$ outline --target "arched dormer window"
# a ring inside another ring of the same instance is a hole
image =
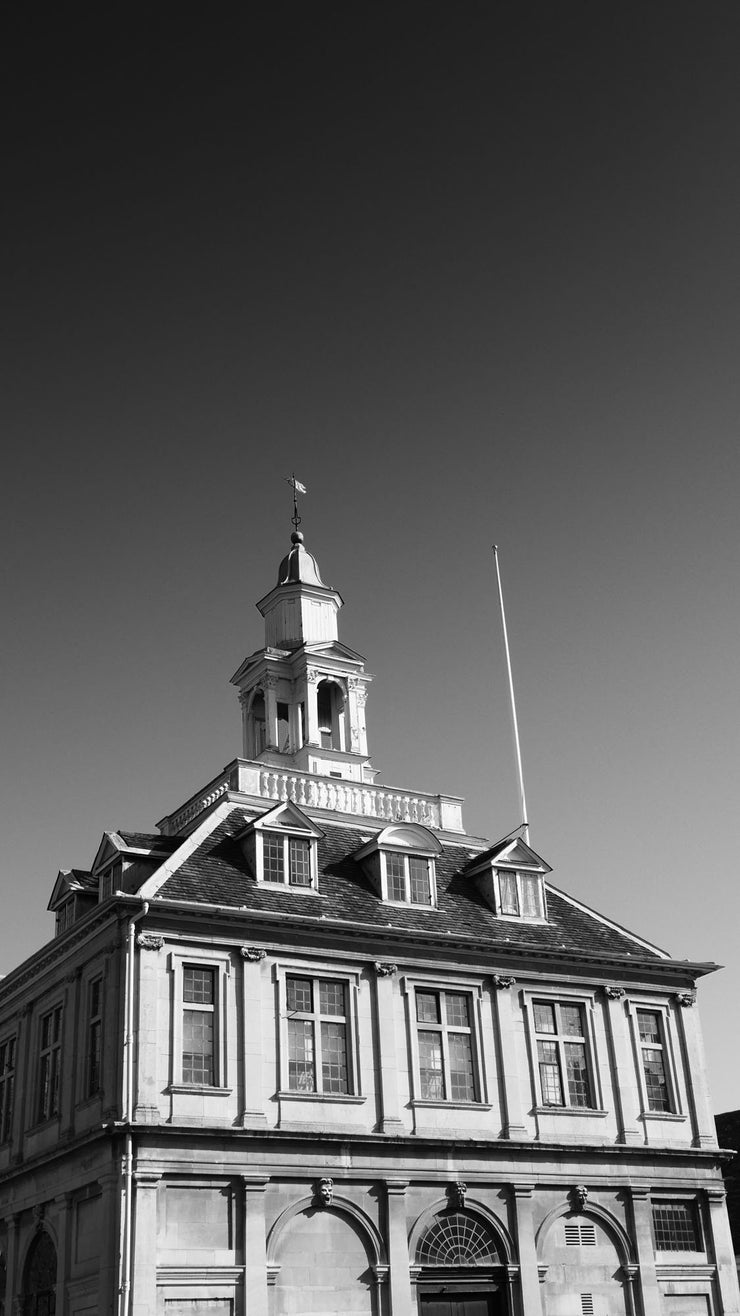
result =
[[[418,824],[403,823],[389,825],[355,854],[380,897],[389,903],[407,904],[436,909],[437,901],[435,859],[442,851],[441,843],[428,829]]]
[[[344,721],[345,701],[343,692],[335,680],[324,679],[317,685],[317,710],[319,737],[322,748],[340,750],[345,750]]]

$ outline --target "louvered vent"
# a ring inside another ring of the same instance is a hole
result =
[[[594,1310],[593,1295],[589,1293],[582,1293],[581,1298],[582,1316],[594,1316]]]
[[[589,1223],[565,1223],[565,1241],[567,1246],[596,1246],[596,1233],[594,1225]]]

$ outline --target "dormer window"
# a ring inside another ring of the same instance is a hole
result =
[[[441,851],[441,844],[429,830],[418,824],[396,824],[386,828],[357,852],[355,858],[359,860],[379,896],[390,903],[408,904],[432,909],[437,905],[435,858]]]
[[[292,888],[318,891],[317,842],[323,834],[307,816],[293,802],[286,802],[254,821],[240,837],[244,853],[258,882],[288,886]]]
[[[542,878],[540,873],[497,868],[499,895],[499,910],[500,914],[529,919],[538,919],[544,917]]]
[[[552,870],[524,841],[517,838],[498,843],[489,850],[475,858],[465,869],[465,874],[476,883],[481,894],[494,912],[501,917],[531,921],[544,921],[547,917],[545,886],[545,875]]]

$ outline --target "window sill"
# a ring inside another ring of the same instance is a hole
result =
[[[312,1092],[302,1092],[290,1090],[282,1090],[277,1093],[279,1100],[295,1100],[301,1102],[316,1102],[340,1104],[363,1104],[367,1099],[365,1095]]]
[[[279,881],[261,878],[255,879],[258,887],[276,891],[288,891],[299,894],[319,897],[323,899],[327,898],[325,894],[320,891],[317,886],[308,886],[300,884],[294,884],[287,881]]]
[[[171,1093],[218,1096],[229,1096],[234,1092],[232,1088],[208,1085],[192,1084],[171,1084],[166,1090]]]
[[[575,1106],[545,1105],[534,1106],[534,1113],[540,1115],[547,1115],[554,1114],[558,1116],[595,1117],[601,1118],[606,1117],[609,1113],[606,1109]]]
[[[412,1108],[451,1109],[456,1109],[480,1111],[488,1111],[492,1109],[492,1105],[482,1102],[471,1102],[447,1100],[413,1099],[410,1103]]]
[[[385,896],[383,903],[393,908],[406,909],[413,909],[414,911],[437,912],[439,907],[435,904],[423,903],[412,901],[408,901],[394,900]]]
[[[26,1134],[32,1135],[40,1132],[54,1125],[60,1125],[61,1117],[59,1113],[49,1117],[38,1121],[25,1130]]]
[[[653,1120],[667,1122],[686,1122],[687,1116],[682,1113],[670,1112],[644,1111],[637,1117],[642,1120]]]

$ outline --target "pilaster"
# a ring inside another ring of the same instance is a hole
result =
[[[60,1090],[60,1135],[62,1139],[71,1137],[74,1131],[75,1111],[75,1103],[80,1094],[78,1086],[80,1073],[84,1076],[85,1065],[84,1046],[80,1041],[81,994],[80,990],[81,970],[79,967],[65,977],[64,1015],[63,1022],[63,1041],[61,1059],[62,1068]],[[58,1307],[60,1314],[62,1309]]]
[[[113,1309],[113,1302],[117,1287],[118,1227],[119,1223],[117,1206],[122,1178],[118,1172],[112,1171],[99,1177],[98,1182],[101,1189],[100,1250],[100,1258],[98,1292],[98,1312],[103,1313]]]
[[[629,1030],[629,1024],[624,1005],[625,990],[618,986],[606,986],[604,990],[606,1001],[607,1036],[610,1052],[610,1079],[618,1128],[617,1135],[618,1141],[626,1145],[636,1145],[644,1143],[644,1130],[638,1121],[640,1109],[640,1097]]]
[[[131,1316],[151,1316],[156,1309],[157,1245],[157,1190],[161,1175],[148,1171],[136,1171],[133,1176],[135,1185],[131,1286]]]
[[[244,1195],[244,1233],[243,1246],[244,1268],[244,1310],[251,1316],[268,1316],[268,1285],[266,1257],[265,1192],[269,1179],[260,1176],[242,1175]]]
[[[266,749],[275,751],[279,748],[278,741],[277,696],[277,681],[275,676],[267,673],[262,682],[265,700],[266,726]]]
[[[156,1123],[160,1119],[158,1097],[161,1084],[158,1080],[160,1041],[158,1030],[158,994],[163,965],[162,952],[165,940],[160,936],[141,932],[136,937],[136,952],[134,980],[138,988],[136,1010],[137,1027],[135,1031],[133,1113],[134,1120],[147,1123]]]
[[[696,998],[694,992],[683,992],[674,997],[677,1007],[675,1011],[684,1061],[684,1071],[694,1146],[716,1146],[717,1138],[707,1080],[707,1070],[698,1011],[695,1007]]]
[[[21,1215],[19,1211],[7,1216],[6,1277],[6,1283],[5,1306],[9,1316],[14,1316],[20,1294],[21,1282],[18,1260],[18,1245]]]
[[[657,1279],[651,1220],[651,1206],[649,1189],[633,1187],[630,1191],[632,1204],[635,1250],[639,1271],[636,1282],[640,1295],[642,1316],[661,1316],[661,1297]]]
[[[240,1122],[245,1127],[266,1126],[267,1122],[264,1106],[262,1087],[262,964],[265,959],[265,951],[258,947],[242,946],[240,950],[243,963],[242,974],[242,1108]]]
[[[395,1008],[394,979],[398,969],[395,964],[377,962],[375,966],[376,980],[376,996],[380,1063],[377,1068],[381,1111],[380,1131],[384,1133],[401,1133],[404,1127],[400,1112],[395,1027],[396,1012]]]
[[[388,1247],[389,1273],[388,1299],[389,1303],[389,1316],[412,1316],[412,1305],[408,1248],[405,1192],[408,1186],[408,1180],[386,1180]]]
[[[534,1184],[521,1183],[512,1185],[512,1194],[514,1207],[520,1271],[521,1297],[521,1307],[526,1316],[542,1316],[542,1296],[535,1239],[533,1207]]]
[[[67,1316],[68,1308],[66,1298],[67,1282],[70,1276],[71,1229],[70,1228],[73,1205],[73,1193],[65,1192],[54,1199],[57,1207],[57,1264],[56,1305],[55,1310],[56,1316]]]
[[[514,1014],[515,993],[513,989],[517,979],[511,976],[496,974],[491,979],[494,989],[493,996],[498,1066],[502,1083],[503,1108],[502,1113],[504,1138],[523,1139],[528,1137],[524,1119],[517,1059]]]
[[[733,1242],[730,1232],[725,1189],[719,1184],[706,1190],[710,1226],[716,1271],[716,1281],[720,1297],[720,1309],[724,1316],[734,1316],[740,1309],[740,1296],[738,1292],[738,1277],[735,1262]]]
[[[306,743],[314,747],[319,745],[318,708],[318,698],[317,689],[321,674],[315,668],[307,668],[305,682]]]

